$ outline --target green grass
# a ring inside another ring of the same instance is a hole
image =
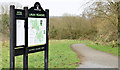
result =
[[[71,44],[73,44],[81,42],[82,41],[67,40],[50,40],[49,53],[49,68],[75,68],[80,64],[77,64],[81,61],[80,60],[75,52],[74,53],[70,47]],[[29,66],[28,64],[29,68],[43,68],[44,66],[44,54],[43,52],[39,52],[37,53],[29,54],[29,58],[28,60]],[[2,68],[9,68],[9,42],[6,42],[2,49]],[[24,56],[17,56],[16,59],[16,65],[14,65],[18,68],[22,68],[23,66],[23,59],[22,57]]]
[[[85,40],[79,41],[81,40],[50,40],[49,53],[49,68],[75,68],[79,65],[80,61],[80,60],[75,52],[74,53],[70,47],[71,44],[78,44],[82,43],[87,44],[87,46],[94,48],[94,49],[103,51],[109,53],[116,55],[118,55],[118,47],[112,48],[111,45],[98,45],[93,43],[93,42]],[[37,52],[39,53],[35,53],[29,54],[28,58],[29,56],[28,63],[29,63],[28,67],[31,68],[43,68],[44,66],[44,52]],[[9,68],[9,42],[6,42],[3,47],[2,50],[2,68]],[[15,61],[16,65],[15,64],[16,68],[22,68],[23,66],[23,59],[22,57],[24,56],[17,56],[16,59],[16,63]]]
[[[104,45],[92,44],[87,44],[87,46],[88,46],[97,50],[98,50],[112,54],[116,56],[118,56],[118,47],[116,47],[112,48],[112,45]]]
[[[2,42],[0,42],[0,70],[2,69],[2,54],[1,50],[2,46]]]

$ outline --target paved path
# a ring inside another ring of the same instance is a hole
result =
[[[86,46],[85,44],[74,44],[70,47],[79,55],[82,65],[81,63],[78,68],[118,68],[118,57],[111,54],[110,54],[96,50]]]

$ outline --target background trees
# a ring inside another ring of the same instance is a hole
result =
[[[66,14],[60,17],[50,17],[50,31],[49,35],[51,39],[71,39],[90,40],[94,41],[101,44],[106,42],[107,43],[112,43],[114,41],[116,42],[118,39],[117,35],[118,29],[118,5],[119,3],[114,0],[106,0],[106,2],[96,2],[92,1],[88,2],[87,4],[87,6],[83,12],[82,16],[80,15],[77,16]],[[11,3],[3,3],[1,4],[0,2],[1,16],[0,14],[1,19],[0,20],[0,24],[2,27],[0,28],[0,32],[1,32],[5,35],[9,36],[9,7]],[[16,5],[16,8],[18,8],[22,7],[22,5],[18,3],[12,3],[12,4]],[[88,4],[89,3],[89,6]]]
[[[8,37],[9,37],[9,31],[10,33],[9,26],[10,28],[9,23],[9,11],[10,5],[15,5],[17,9],[18,8],[21,8],[23,6],[19,3],[13,2],[8,3],[2,2],[4,3],[0,3],[0,27],[1,25],[0,29],[0,33],[4,34],[2,35]]]
[[[96,32],[96,28],[94,28],[93,29],[92,24],[90,24],[88,20],[82,17],[78,16],[64,16],[60,17],[54,17],[50,18],[50,38],[57,39],[92,39],[93,40],[95,36],[97,31]]]
[[[101,43],[102,42],[106,42],[117,41],[118,37],[117,36],[118,29],[117,31],[118,21],[118,7],[119,9],[118,5],[118,1],[117,3],[116,0],[105,0],[105,2],[94,2],[88,7],[84,10],[83,14],[88,20],[89,18],[90,23],[94,24],[94,25],[97,29],[98,33],[96,39],[97,37],[96,41]]]

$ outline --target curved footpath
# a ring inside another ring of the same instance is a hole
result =
[[[80,59],[81,63],[78,68],[118,68],[118,57],[111,54],[110,54],[96,50],[86,46],[85,44],[75,44],[71,45],[71,47],[73,50],[74,51],[77,53]]]

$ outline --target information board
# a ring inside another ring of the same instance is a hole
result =
[[[10,6],[10,70],[15,70],[16,65],[15,62],[15,57],[18,56],[23,55],[23,70],[29,70],[28,67],[28,56],[29,56],[28,54],[37,52],[44,51],[44,70],[48,70],[48,58],[49,42],[49,35],[48,37],[49,29],[49,9],[45,9],[45,11],[44,11],[39,2],[36,2],[31,8],[25,7],[22,9],[15,9],[15,6],[13,5]]]
[[[28,46],[35,46],[42,45],[46,44],[46,18],[30,18],[29,16],[28,21]]]

